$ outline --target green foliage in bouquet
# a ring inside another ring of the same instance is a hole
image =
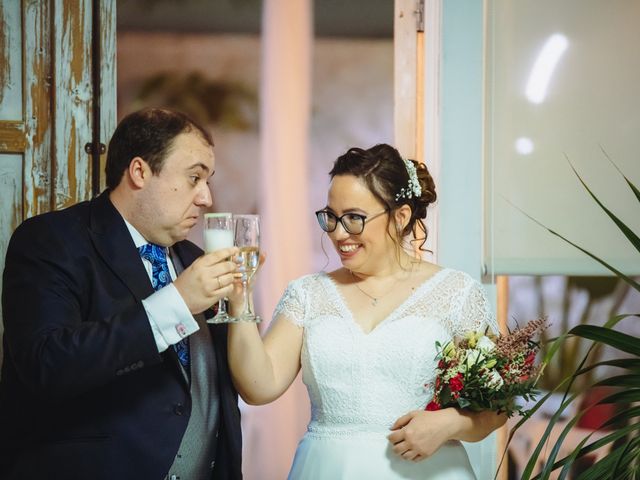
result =
[[[590,342],[590,347],[575,370],[566,376],[554,390],[564,392],[564,397],[560,406],[550,419],[547,427],[522,475],[523,480],[550,478],[553,471],[561,479],[567,478],[575,461],[601,448],[608,449],[608,453],[578,474],[577,480],[615,479],[619,480],[640,478],[640,405],[640,338],[618,330],[620,322],[627,318],[640,315],[613,315],[601,325],[578,325],[562,335],[550,344],[543,363],[547,364],[557,352],[561,350],[570,338],[579,337]],[[619,390],[607,396],[595,404],[581,409],[567,423],[555,444],[549,444],[548,440],[553,429],[569,405],[577,399],[580,393],[573,390],[571,385],[602,367],[616,367],[615,373],[601,380],[592,380],[587,388],[614,387]],[[573,451],[562,458],[558,458],[562,442],[577,422],[594,406],[612,404],[619,406],[619,412],[600,427],[605,435],[593,442],[590,435],[586,436]],[[640,254],[640,238],[597,198],[572,165],[572,169],[587,192]],[[640,292],[640,284],[603,260],[534,219],[529,217],[553,234],[583,252],[608,269],[632,288]],[[618,354],[618,358],[593,361],[592,354],[603,346],[609,346]],[[553,390],[543,397],[522,419],[511,432],[509,438],[534,414],[551,395]],[[533,472],[544,448],[548,453],[546,462],[541,472],[533,477]],[[625,182],[640,204],[640,190],[618,169]]]
[[[522,414],[522,406],[518,403],[518,399],[533,400],[537,393],[535,386],[539,376],[540,368],[534,364],[539,345],[533,338],[546,327],[546,319],[538,319],[527,323],[525,327],[517,329],[505,335],[497,336],[484,332],[468,332],[464,338],[448,342],[443,346],[436,341],[437,356],[438,360],[433,398],[425,409],[431,411],[449,407],[457,407],[474,411],[491,410],[511,416],[517,413]]]

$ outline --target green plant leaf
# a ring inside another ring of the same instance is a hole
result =
[[[522,479],[529,480],[553,429],[557,427],[559,419],[568,406],[575,400],[577,393],[569,393],[576,380],[581,377],[586,378],[586,386],[614,386],[622,389],[579,412],[565,424],[556,442],[552,447],[542,472],[534,478],[548,478],[553,471],[561,467],[560,478],[565,479],[569,475],[571,465],[579,458],[602,448],[613,448],[602,458],[577,477],[581,480],[598,480],[608,478],[619,480],[630,478],[640,479],[640,421],[640,405],[640,342],[638,338],[614,329],[618,322],[631,315],[618,315],[608,319],[603,326],[589,325],[580,325],[564,333],[548,345],[542,366],[547,366],[557,353],[567,346],[567,341],[575,342],[579,339],[591,341],[588,350],[577,367],[560,381],[554,390],[543,397],[518,423],[509,434],[507,446],[517,430],[534,414],[553,392],[564,389],[564,396],[560,406],[550,419],[544,433],[535,448],[525,468]],[[564,458],[556,461],[564,439],[582,416],[595,405],[622,403],[630,405],[605,422],[601,428],[614,427],[618,429],[589,444],[592,434],[588,435]],[[640,236],[633,231],[596,196],[569,161],[571,167],[579,181],[596,203],[614,223],[636,249],[640,253]],[[605,261],[540,222],[512,204],[517,209],[530,219],[552,234],[589,256],[636,290],[640,292],[640,284]],[[592,352],[598,352],[605,345],[631,355],[633,358],[620,358],[586,364]],[[593,383],[590,379],[596,369],[604,366],[615,367],[625,371]],[[604,153],[622,176],[640,204],[640,191],[614,164],[603,149]],[[621,444],[622,439],[628,441]]]
[[[618,464],[622,452],[622,448],[619,448],[611,452],[604,458],[592,465],[578,477],[582,480],[595,480],[609,477],[613,467]]]
[[[589,194],[601,208],[612,220],[618,227],[636,249],[640,253],[640,238],[623,222],[600,201],[583,180],[582,178],[566,155],[565,155],[570,166],[577,177]]]
[[[626,450],[626,445],[621,445],[611,451],[604,457],[592,465],[578,476],[578,479],[583,480],[594,480],[608,478],[615,478],[615,480],[620,480],[620,477],[612,477],[611,475],[615,470],[616,466],[628,464],[630,459],[624,457],[623,455]]]
[[[541,452],[548,440],[553,427],[569,404],[578,396],[578,393],[572,393],[567,399],[563,401],[561,405],[551,418],[547,427],[533,453],[522,474],[521,480],[529,480],[536,465]]]
[[[604,379],[596,383],[594,386],[606,386],[625,387],[629,387],[640,388],[640,375],[629,374],[627,375],[622,375],[610,377]]]
[[[624,352],[632,354],[636,356],[640,356],[640,343],[636,337],[613,330],[609,328],[592,325],[580,325],[571,329],[569,333],[578,336],[606,344]]]
[[[640,372],[640,359],[630,358],[624,358],[618,359],[609,360],[598,362],[582,369],[575,373],[581,374],[585,373],[598,367],[605,366],[610,366],[627,370]]]
[[[554,416],[549,421],[549,425],[543,437],[545,440],[540,440],[537,451],[538,452],[533,454],[529,464],[535,465],[534,463],[539,456],[540,451],[548,436],[550,431],[556,423],[560,415],[573,400],[577,394],[575,394],[567,400],[571,386],[576,378],[595,366],[583,367],[592,351],[598,343],[594,342],[584,356],[575,372],[564,378],[552,391],[548,393],[530,410],[524,414],[522,419],[515,426],[510,433],[507,442],[507,446],[517,431],[542,405],[550,396],[554,392],[561,390],[566,386],[565,394],[561,406]],[[610,396],[602,400],[600,403],[612,403],[612,401],[633,401],[632,398],[640,399],[634,389],[630,389]],[[604,326],[598,328],[609,331],[622,320],[631,316],[630,314],[620,314],[612,317],[605,322]],[[567,333],[559,337],[554,343],[558,345],[557,341],[569,337],[569,331]],[[580,456],[585,454],[576,451],[576,457]],[[558,468],[563,463],[559,463],[552,468]],[[617,359],[610,362],[615,362],[628,359]],[[507,450],[505,449],[502,459],[503,461]]]
[[[570,333],[566,332],[565,333],[553,340],[544,357],[542,360],[543,365],[547,365],[549,362],[560,348]]]
[[[532,408],[525,412],[523,412],[522,418],[512,429],[508,437],[507,446],[517,431],[546,401],[552,394],[562,389],[566,386],[562,403],[564,403],[569,393],[574,380],[579,374],[575,373],[567,376],[558,383],[558,385],[541,398]],[[583,366],[586,362],[594,346],[591,346],[588,351],[584,356],[579,365],[577,371],[582,370]],[[605,325],[612,325],[621,320],[623,316],[618,316],[610,319]],[[505,447],[502,458],[501,463],[507,451]],[[558,414],[559,416],[566,407],[565,405]],[[565,333],[561,338],[567,337]]]
[[[582,439],[574,450],[566,459],[567,460],[564,465],[559,475],[558,480],[564,480],[570,472],[572,466],[574,462],[578,457],[578,455],[585,444],[590,438],[592,434],[590,434],[583,439]]]
[[[626,435],[631,434],[640,429],[640,424],[635,424],[629,425],[605,436],[593,442],[586,446],[580,448],[576,447],[570,454],[555,463],[552,470],[554,470],[566,464],[571,460],[572,461],[596,450],[606,445],[626,436]],[[538,458],[538,455],[532,456],[532,460]]]
[[[610,426],[618,424],[618,423],[627,422],[636,417],[640,417],[640,406],[635,406],[624,410],[615,415],[605,422],[600,428],[604,429]],[[600,401],[598,404],[602,404]]]
[[[640,201],[640,191],[624,174],[617,165],[610,157],[607,153],[602,146],[600,146],[601,150],[605,156],[624,179],[636,197],[639,203]]]
[[[604,261],[595,255],[571,241],[559,233],[547,227],[542,223],[507,200],[513,207],[517,209],[531,220],[555,236],[563,240],[592,258],[626,282],[636,290],[640,291],[640,284]]]
[[[629,458],[629,456],[633,456],[633,449],[637,450],[640,438],[637,438],[627,443],[627,444],[622,451],[615,465],[611,474],[611,479],[621,478],[619,477],[625,473],[623,471],[628,464],[629,463],[624,461],[625,458]]]
[[[567,422],[567,424],[558,437],[554,444],[543,469],[539,476],[541,478],[548,478],[554,466],[555,460],[562,446],[564,440],[575,424],[581,419],[585,412],[579,412],[571,421]]]
[[[626,403],[630,403],[635,402],[640,400],[640,389],[627,389],[610,395],[599,401],[602,404],[617,403],[621,402]]]
[[[550,453],[547,458],[545,465],[542,471],[536,478],[548,478],[551,472],[563,465],[563,469],[560,474],[560,478],[564,478],[567,474],[572,463],[581,456],[587,453],[586,449],[583,453],[583,446],[591,437],[595,430],[584,438],[574,449],[572,452],[559,462],[555,462],[557,455],[561,448],[565,438],[578,421],[590,410],[600,403],[601,402],[591,405],[577,413],[565,426],[556,441]],[[612,442],[618,438],[613,438]]]

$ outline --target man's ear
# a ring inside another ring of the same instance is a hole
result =
[[[151,170],[149,166],[145,160],[140,157],[134,157],[131,161],[128,168],[127,172],[131,182],[135,187],[139,188],[143,188],[148,181],[152,174]]]

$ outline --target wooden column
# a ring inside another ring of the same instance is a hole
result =
[[[498,325],[500,329],[500,333],[507,333],[509,297],[509,276],[496,276],[497,300],[497,310],[496,314]],[[497,431],[496,445],[497,455],[496,465],[499,465],[507,444],[508,434],[508,427],[508,423]],[[508,471],[507,458],[505,455],[504,461],[497,475],[497,480],[507,480],[508,476]]]
[[[418,76],[418,32],[416,16],[417,0],[395,0],[394,11],[394,128],[395,146],[404,158],[417,159],[417,137],[423,135],[422,131],[418,134],[418,125],[422,120],[417,116],[420,109],[417,103],[422,91],[422,83]]]

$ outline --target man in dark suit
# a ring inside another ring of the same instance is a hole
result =
[[[208,133],[185,115],[165,109],[148,109],[128,115],[118,126],[110,142],[106,167],[107,190],[95,199],[29,219],[16,229],[8,246],[3,282],[4,359],[0,384],[0,479],[162,480],[239,479],[241,475],[241,436],[237,394],[231,382],[226,356],[226,325],[208,326],[204,318],[217,301],[232,292],[236,264],[225,260],[237,253],[235,248],[205,254],[185,238],[204,208],[212,205],[208,179],[214,172],[213,141]]]

